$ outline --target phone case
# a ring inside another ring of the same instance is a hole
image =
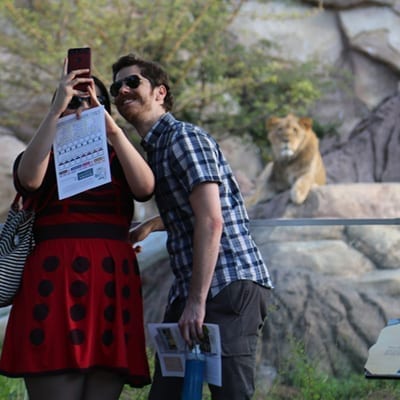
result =
[[[84,48],[73,48],[68,50],[68,73],[75,70],[80,69],[91,69],[91,49],[88,47]],[[83,91],[87,91],[88,83],[83,83],[74,86],[74,90],[75,89]],[[90,77],[90,71],[89,73],[77,75],[80,77]]]

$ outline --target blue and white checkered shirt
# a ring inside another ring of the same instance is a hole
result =
[[[194,216],[189,200],[189,196],[196,185],[206,182],[214,182],[218,184],[223,218],[224,223],[218,258],[210,289],[210,296],[214,296],[229,283],[238,280],[251,280],[269,288],[272,286],[268,270],[249,232],[248,226],[249,220],[238,185],[232,171],[215,140],[206,132],[197,126],[177,120],[168,112],[155,124],[141,142],[147,154],[149,163],[155,175],[156,180],[155,199],[168,234],[167,247],[175,279],[169,295],[170,302],[177,298],[186,299],[192,271],[193,235],[193,226]]]

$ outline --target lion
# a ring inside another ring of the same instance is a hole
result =
[[[245,205],[251,206],[257,203],[269,200],[275,195],[280,192],[290,189],[290,198],[293,203],[298,205],[303,203],[306,199],[312,187],[326,184],[326,173],[322,158],[319,149],[319,142],[315,133],[312,129],[312,119],[305,117],[299,118],[292,114],[288,114],[285,118],[271,117],[266,122],[266,127],[268,131],[268,138],[271,144],[272,154],[273,161],[267,164],[267,165],[257,180],[258,184],[255,194],[250,197]]]

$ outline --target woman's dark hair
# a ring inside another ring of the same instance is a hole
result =
[[[111,113],[111,103],[109,94],[104,84],[100,79],[95,76],[90,76],[93,78],[95,85],[99,88],[101,95],[103,98],[103,105],[110,115]],[[53,93],[51,104],[54,101],[57,90]]]
[[[151,61],[147,61],[139,57],[132,53],[121,57],[112,65],[113,77],[113,81],[115,81],[116,75],[120,70],[126,67],[133,66],[137,66],[140,70],[141,75],[142,75],[151,82],[152,88],[163,85],[167,91],[166,97],[165,95],[163,106],[166,111],[171,111],[173,107],[174,98],[171,92],[169,79],[168,75],[161,65],[155,62]]]
[[[98,87],[101,93],[101,96],[103,96],[103,105],[110,115],[111,113],[111,103],[109,94],[107,89],[104,84],[100,79],[95,76],[92,75],[92,77],[96,86]]]

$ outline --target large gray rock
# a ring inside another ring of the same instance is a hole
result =
[[[392,68],[385,64],[376,60],[370,58],[361,53],[354,52],[352,59],[352,66],[357,73],[354,77],[354,81],[353,94],[355,98],[359,99],[360,103],[365,105],[368,110],[373,110],[381,101],[383,96],[393,93],[395,88],[397,88],[399,79],[399,73],[392,70]],[[378,75],[381,79],[375,79]]]
[[[400,182],[400,148],[398,144],[400,140],[400,94],[398,93],[384,100],[377,107],[375,111],[361,121],[350,134],[349,138],[346,142],[333,145],[329,143],[329,139],[321,141],[321,149],[327,172],[327,182]]]
[[[399,71],[400,61],[400,17],[395,11],[388,7],[362,7],[340,12],[340,17],[342,26],[352,48],[381,61],[388,65],[395,70]]]
[[[268,202],[257,204],[249,210],[249,214],[252,219],[283,218],[397,218],[399,215],[400,193],[400,183],[361,183],[349,184],[330,184],[313,188],[305,202],[301,205],[295,205],[290,202],[288,190],[276,196]]]

